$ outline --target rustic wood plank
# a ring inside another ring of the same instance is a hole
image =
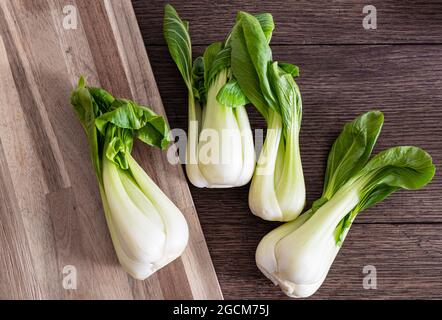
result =
[[[244,2],[239,0],[225,1],[195,0],[191,1],[143,0],[132,0],[146,45],[165,45],[162,35],[162,24],[163,10],[165,3],[172,3],[183,18],[189,21],[193,43],[206,45],[212,42],[219,41],[230,29],[234,22],[236,12],[241,10],[253,13],[264,12],[269,12],[273,14],[277,26],[272,40],[272,44],[300,44],[397,43],[442,43],[442,36],[440,32],[442,25],[442,4],[439,0],[421,1],[368,1],[358,0],[335,1],[283,0],[263,1],[257,0]],[[362,21],[365,15],[362,11],[365,5],[374,5],[377,10],[377,30],[365,30],[362,25]]]
[[[355,224],[352,228],[323,285],[311,299],[440,299],[442,295],[442,283],[440,277],[442,270],[442,228],[440,224],[430,225]],[[226,299],[248,299],[252,298],[273,299],[288,299],[285,295],[266,278],[260,273],[255,264],[254,253],[259,240],[269,228],[269,223],[256,220],[251,227],[237,221],[237,227],[232,227],[228,235],[222,237],[223,245],[210,246],[212,254],[224,295]],[[367,290],[363,288],[363,279],[366,275],[362,269],[368,265],[376,266],[377,280],[377,289]],[[214,241],[214,237],[219,237],[222,233],[206,232],[209,245]],[[238,238],[237,234],[241,234],[242,241],[240,246]]]
[[[164,111],[131,5],[129,0],[91,2],[87,1],[48,0],[36,2],[19,0],[0,2],[0,68],[2,79],[0,86],[0,109],[5,116],[0,120],[2,155],[0,179],[2,183],[0,214],[3,232],[0,236],[0,243],[9,245],[0,258],[4,270],[0,285],[0,298],[13,297],[69,299],[169,299],[176,298],[187,299],[222,298],[219,286],[189,191],[180,166],[169,164],[165,154],[138,143],[134,153],[149,174],[171,198],[184,213],[191,228],[190,242],[184,256],[143,282],[131,279],[118,264],[105,222],[95,176],[91,167],[87,143],[82,129],[69,105],[70,93],[80,74],[85,74],[92,85],[102,85],[117,95],[135,99],[154,108],[160,114]],[[72,3],[78,10],[78,28],[73,30],[66,30],[62,27],[63,7]],[[77,290],[64,290],[62,286],[63,268],[66,264],[77,267]]]
[[[1,189],[8,195],[6,206],[0,210],[3,219],[10,216],[19,225],[8,224],[8,220],[2,222],[2,228],[7,232],[7,236],[19,237],[22,243],[13,241],[14,246],[29,248],[24,251],[16,250],[10,253],[8,260],[14,261],[24,255],[23,259],[30,264],[24,267],[28,270],[27,274],[22,274],[25,278],[30,276],[35,277],[38,284],[35,288],[26,288],[21,283],[22,277],[6,273],[2,274],[10,276],[0,282],[8,284],[2,287],[2,297],[29,298],[38,297],[51,298],[55,292],[61,293],[55,277],[57,273],[56,262],[50,257],[55,254],[52,234],[36,232],[34,231],[51,228],[51,220],[43,213],[47,209],[44,194],[34,191],[39,190],[47,192],[42,165],[39,161],[35,161],[38,157],[38,151],[31,145],[23,144],[23,141],[32,141],[31,131],[27,123],[20,104],[20,100],[9,63],[2,36],[0,38],[0,73],[2,77],[0,84],[0,111],[2,115],[0,122],[0,142],[4,156],[3,164],[5,168],[1,178],[3,185]],[[14,262],[2,270],[16,269],[20,271],[20,267]],[[7,248],[6,244],[10,239],[1,239],[2,244]],[[31,291],[36,289],[38,294],[34,295],[27,294]],[[24,281],[35,285],[34,281]],[[19,106],[11,110],[10,106]],[[3,256],[2,263],[6,262]],[[32,263],[27,259],[31,257]]]
[[[275,59],[292,62],[301,66],[301,76],[298,80],[303,97],[304,108],[301,147],[309,204],[321,194],[326,159],[330,146],[342,128],[342,124],[362,112],[375,108],[384,111],[386,121],[375,152],[394,145],[415,144],[431,152],[439,173],[442,168],[442,145],[437,137],[441,136],[442,105],[442,47],[432,45],[351,45],[339,46],[282,44],[272,46]],[[430,185],[420,191],[400,191],[376,206],[364,212],[357,218],[348,238],[325,284],[313,298],[365,299],[420,298],[441,298],[442,286],[440,279],[440,239],[442,177],[438,172]],[[247,203],[248,186],[226,190],[205,190],[191,186],[192,196],[200,213],[200,218],[224,294],[227,299],[259,298],[272,299],[286,298],[279,289],[274,287],[255,267],[254,253],[260,238],[277,224],[265,222],[251,215]],[[171,125],[176,128],[187,128],[187,92],[166,47],[159,41],[157,46],[147,48]],[[366,290],[362,289],[363,265],[372,264],[378,268],[378,290]],[[253,128],[265,128],[264,120],[252,109],[248,111]],[[146,19],[141,30],[147,43],[152,40],[151,29],[155,23]],[[211,26],[205,26],[204,44],[213,40],[211,30],[217,27],[215,23]],[[200,20],[193,10],[188,10],[190,22]],[[206,46],[195,46],[194,55],[201,54]],[[210,12],[213,6],[204,6],[203,11]],[[225,10],[234,10],[227,4]],[[160,27],[153,32],[159,35]],[[184,9],[187,5],[176,3]],[[295,43],[297,38],[291,38],[291,43]]]
[[[13,187],[12,180],[8,168],[6,158],[1,141],[0,142],[0,210],[3,214],[0,217],[1,228],[0,231],[0,241],[2,244],[2,249],[0,253],[0,265],[3,271],[0,277],[0,295],[5,299],[36,299],[41,297],[41,293],[36,280],[35,273],[31,259],[30,248],[27,239],[22,219]]]
[[[298,81],[303,99],[303,120],[300,140],[308,202],[314,201],[321,194],[326,159],[330,147],[345,122],[351,120],[358,114],[371,109],[381,109],[385,115],[385,123],[374,152],[396,145],[416,145],[425,149],[432,155],[438,171],[442,171],[442,145],[437,137],[442,135],[440,123],[442,119],[442,46],[275,46],[273,50],[275,59],[292,62],[300,66],[301,75]],[[437,173],[432,182],[422,190],[397,192],[387,200],[360,215],[358,222],[406,222],[442,222],[441,208],[442,176]],[[168,55],[166,47],[149,47],[148,51],[171,125],[176,128],[187,128],[187,91],[171,58],[163,58]],[[219,216],[233,216],[238,219],[249,214],[246,201],[249,187],[218,190],[207,190],[191,187],[194,200],[201,213],[201,218],[208,233],[214,232],[216,222]],[[265,122],[253,108],[249,108],[250,120],[253,128],[265,128]],[[195,48],[196,54],[200,54],[204,48],[199,46]],[[230,224],[223,230],[230,230]]]

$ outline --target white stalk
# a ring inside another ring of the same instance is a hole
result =
[[[238,186],[242,176],[244,164],[242,139],[240,126],[235,115],[235,109],[221,105],[216,98],[219,91],[227,80],[227,70],[223,70],[217,76],[207,92],[207,104],[204,109],[204,117],[202,121],[202,127],[199,138],[198,153],[198,167],[203,177],[208,183],[208,187],[217,188]],[[250,158],[246,161],[250,164]]]
[[[275,166],[277,161],[278,151],[282,134],[282,123],[281,118],[277,112],[271,111],[269,115],[269,123],[264,143],[256,168],[249,191],[249,206],[253,214],[262,218],[263,219],[273,221],[283,221],[284,217],[279,204],[275,188]]]
[[[285,150],[282,170],[280,178],[276,185],[278,202],[283,216],[282,221],[290,221],[299,216],[305,206],[306,198],[306,194],[299,144],[299,130],[298,121],[293,121],[292,126],[288,132],[286,139]]]
[[[166,235],[166,239],[162,257],[156,263],[157,270],[179,257],[186,248],[189,236],[188,227],[187,223],[182,213],[175,205],[152,180],[133,158],[130,154],[128,157],[129,167],[135,180],[140,187],[140,189],[150,201],[157,210],[163,221]]]
[[[313,294],[322,284],[340,248],[336,243],[334,232],[336,227],[345,215],[351,211],[360,201],[358,186],[361,186],[363,182],[357,182],[354,186],[350,183],[343,187],[327,202],[310,217],[310,213],[302,215],[292,222],[285,224],[271,232],[262,239],[257,249],[256,260],[259,267],[267,277],[280,286],[287,295],[293,297],[307,297]]]
[[[248,117],[246,110],[244,106],[240,106],[234,109],[234,110],[238,124],[241,134],[241,140],[243,160],[242,166],[241,173],[237,179],[236,186],[242,186],[248,183],[252,177],[255,167],[256,160],[253,136]]]
[[[207,187],[208,183],[202,174],[199,168],[198,163],[198,147],[199,135],[201,123],[201,108],[198,102],[195,101],[193,94],[189,94],[188,129],[188,138],[186,148],[186,166],[185,166],[187,175],[191,183],[195,186],[200,188]]]
[[[134,263],[143,267],[132,270],[126,269],[129,274],[138,279],[143,279],[152,273],[156,268],[156,262],[162,258],[166,241],[166,236],[162,229],[158,226],[154,219],[149,218],[141,211],[128,195],[124,186],[121,180],[118,167],[112,162],[105,157],[103,160],[103,180],[104,190],[109,211],[105,214],[108,220],[109,227],[113,233],[112,238],[118,249],[117,254],[120,253],[118,257],[122,265],[126,268],[130,268]]]

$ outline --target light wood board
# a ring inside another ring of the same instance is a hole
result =
[[[69,103],[70,93],[80,75],[85,75],[90,84],[104,87],[116,96],[130,98],[149,106],[159,113],[165,114],[130,0],[85,1],[41,0],[37,1],[17,0],[12,1],[2,0],[0,4],[0,265],[0,299],[193,299],[223,298],[187,184],[180,166],[168,163],[166,154],[138,143],[133,151],[141,165],[183,212],[190,226],[190,238],[188,246],[182,257],[144,281],[134,280],[123,271],[117,261],[105,221],[96,180],[91,164],[85,135]],[[77,288],[68,290],[63,287],[63,279],[72,273],[67,265],[77,269]],[[72,13],[72,9],[76,10],[77,29],[65,29],[63,24],[67,16]]]

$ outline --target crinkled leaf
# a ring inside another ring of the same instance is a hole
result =
[[[295,65],[285,62],[278,62],[278,66],[287,73],[291,75],[293,76],[291,77],[298,77],[299,75],[299,67]]]
[[[115,163],[122,169],[126,170],[129,168],[127,159],[127,155],[131,153],[133,144],[133,131],[117,127],[117,126],[112,125],[107,128],[106,133],[105,148],[104,152],[105,152],[107,158]]]
[[[235,79],[231,79],[221,88],[216,97],[218,102],[223,105],[229,107],[234,108],[248,104],[249,102],[247,98],[242,91]]]
[[[86,80],[81,76],[76,89],[74,89],[71,95],[71,103],[79,120],[83,127],[87,137],[93,166],[98,178],[101,184],[102,179],[101,156],[102,148],[99,143],[100,139],[97,134],[97,129],[95,125],[95,118],[97,113],[99,113],[98,107],[86,86]]]
[[[72,93],[71,98],[71,102],[81,123],[87,135],[91,153],[93,165],[101,185],[102,183],[102,171],[101,162],[103,154],[109,159],[115,163],[122,169],[127,169],[128,167],[126,156],[131,153],[134,137],[138,138],[142,141],[152,146],[156,146],[163,149],[169,144],[169,132],[167,124],[164,118],[147,107],[141,106],[132,101],[124,99],[114,99],[111,94],[104,90],[99,88],[87,88],[84,78],[80,78],[78,86]]]
[[[95,102],[97,103],[100,112],[99,115],[100,115],[107,112],[111,110],[112,103],[113,103],[115,99],[110,93],[105,90],[101,88],[89,87],[88,89]]]
[[[100,132],[104,135],[107,128],[107,124],[110,123],[120,128],[132,130],[135,132],[135,136],[147,144],[164,149],[169,144],[168,127],[164,118],[160,116],[150,109],[139,105],[132,101],[121,99],[116,99],[113,103],[111,107],[114,110],[104,114],[96,119],[96,125]]]
[[[96,119],[96,125],[101,134],[105,135],[106,124],[111,123],[122,128],[136,130],[140,129],[152,120],[158,116],[157,114],[148,108],[137,105],[135,102],[129,100],[121,99],[115,99],[111,106],[112,111],[106,113],[102,115]]]
[[[158,147],[163,150],[168,146],[170,142],[169,131],[168,126],[165,120],[162,116],[158,116],[151,118],[148,123],[140,129],[135,131],[135,136],[140,140],[151,146]]]

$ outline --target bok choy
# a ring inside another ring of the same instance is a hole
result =
[[[229,37],[223,42],[216,42],[208,46],[204,52],[203,56],[192,61],[192,50],[188,22],[181,20],[174,8],[170,5],[166,5],[164,19],[164,34],[170,53],[178,68],[188,89],[188,137],[186,149],[186,172],[191,183],[198,187],[216,188],[242,186],[248,183],[252,177],[255,165],[255,153],[252,133],[245,107],[248,101],[238,85],[231,71],[230,64],[230,50]],[[263,14],[259,16],[263,27],[269,37],[273,28],[273,21],[270,15]]]
[[[261,241],[256,252],[256,261],[260,270],[290,297],[307,297],[313,294],[322,284],[357,214],[383,200],[398,189],[418,189],[430,182],[435,173],[435,167],[429,154],[420,148],[409,146],[394,147],[381,152],[369,160],[371,152],[380,132],[383,122],[383,114],[378,111],[372,111],[364,114],[347,124],[333,145],[329,154],[322,197],[313,203],[312,208],[293,221],[282,225],[269,233]]]
[[[281,221],[289,221],[295,219],[303,210],[305,203],[305,187],[299,147],[299,136],[302,113],[302,102],[299,89],[294,79],[299,73],[298,68],[292,64],[272,61],[272,54],[265,31],[257,18],[244,12],[239,12],[237,16],[237,22],[230,36],[231,54],[231,66],[233,74],[242,90],[248,99],[264,117],[267,123],[267,131],[264,143],[252,181],[249,193],[249,207],[254,214],[266,220]]]
[[[165,149],[169,143],[169,130],[164,118],[158,115],[148,108],[131,101],[123,99],[115,99],[111,94],[100,88],[87,87],[84,79],[80,78],[77,88],[72,92],[71,102],[78,118],[84,128],[88,141],[93,165],[98,181],[106,219],[117,256],[124,269],[136,279],[144,279],[176,258],[184,251],[188,240],[188,227],[185,219],[180,211],[146,173],[131,155],[133,140],[137,138],[148,145]]]

